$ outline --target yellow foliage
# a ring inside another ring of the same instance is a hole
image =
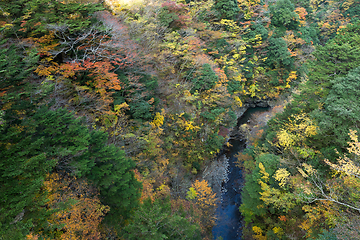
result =
[[[308,219],[306,220],[305,221],[301,223],[299,227],[304,230],[307,231],[310,229],[311,225],[309,220]]]
[[[45,188],[49,193],[48,197],[49,201],[47,204],[50,209],[57,209],[61,203],[72,203],[67,209],[63,209],[52,214],[48,222],[53,225],[64,225],[59,233],[61,233],[60,239],[100,239],[101,236],[98,227],[104,215],[110,210],[108,206],[102,205],[98,196],[98,192],[90,186],[83,180],[78,180],[75,178],[64,177],[54,173],[50,175],[49,174],[47,179],[44,183]]]
[[[315,169],[310,165],[306,163],[303,163],[302,166],[304,168],[299,168],[299,167],[297,168],[300,173],[304,178],[309,178],[307,177],[312,176],[316,174],[317,173],[316,169]]]
[[[288,123],[284,124],[284,128],[279,131],[277,135],[279,142],[280,146],[286,148],[284,149],[289,148],[298,144],[302,145],[305,139],[312,136],[316,135],[317,131],[317,127],[313,121],[304,113],[294,116],[293,118],[289,118],[289,119]]]
[[[287,182],[289,179],[290,174],[285,168],[282,168],[278,169],[275,173],[274,177],[277,181],[281,182],[279,184],[280,187],[284,187]]]
[[[178,119],[177,122],[181,128],[182,128],[186,131],[192,130],[196,132],[196,131],[200,130],[200,127],[195,125],[194,126],[194,122],[190,120],[187,120],[181,117],[185,114],[183,113],[182,113],[178,115]]]
[[[188,193],[187,191],[187,196],[186,198],[190,200],[196,199],[197,194],[196,190],[192,187],[190,187]]]
[[[255,234],[254,236],[253,234],[254,239],[259,240],[265,240],[268,238],[265,236],[263,236],[263,231],[260,227],[254,226],[253,225],[252,229]]]
[[[261,228],[256,226],[253,226],[252,228],[253,232],[257,235],[262,235],[263,232]]]
[[[215,4],[214,0],[209,0],[205,1],[190,1],[189,5],[190,5],[189,11],[189,15],[193,17],[194,18],[200,17],[200,13],[208,12],[211,14],[209,11],[212,9],[213,9],[214,4]]]
[[[353,0],[346,0],[342,5],[343,10],[346,11],[356,2]]]
[[[159,186],[156,190],[157,191],[156,194],[156,198],[167,196],[169,196],[170,192],[171,191],[169,186],[165,184],[163,184]]]
[[[275,234],[280,238],[282,238],[280,237],[284,234],[284,230],[282,228],[278,227],[275,227],[272,229]]]
[[[161,113],[157,112],[155,118],[154,116],[154,120],[149,124],[154,128],[160,128],[163,124],[164,122],[165,110],[163,109],[162,108]]]
[[[129,109],[129,105],[125,102],[124,103],[117,105],[114,106],[114,110],[117,114],[118,113],[122,110],[127,110]]]
[[[186,121],[184,122],[185,128],[186,131],[191,130],[198,130],[201,128],[197,126],[194,126],[192,121]]]
[[[305,214],[306,219],[298,226],[306,232],[306,234],[307,238],[311,238],[313,234],[313,229],[317,228],[319,224],[322,224],[326,219],[326,223],[331,227],[334,227],[336,223],[335,219],[337,214],[335,209],[330,202],[323,202],[320,204],[303,205],[302,210],[307,213]]]
[[[239,8],[241,9],[244,14],[244,18],[247,20],[251,19],[254,13],[254,9],[256,9],[256,6],[260,4],[260,0],[237,0]]]
[[[58,64],[53,62],[52,62],[50,66],[39,65],[35,71],[35,73],[36,73],[40,76],[49,76],[54,73],[57,73],[59,69]]]
[[[295,203],[293,201],[294,197],[291,193],[285,192],[283,192],[276,188],[271,187],[267,182],[269,181],[269,175],[266,171],[264,165],[261,163],[259,163],[260,172],[262,175],[261,179],[257,180],[261,188],[262,192],[259,192],[260,196],[261,195],[260,199],[267,205],[272,205],[277,208],[282,208],[286,210],[293,208]],[[277,171],[278,175],[274,177],[280,179],[284,186],[290,174],[284,169],[281,169]],[[260,180],[263,179],[264,181]],[[283,171],[285,170],[286,172]]]
[[[296,136],[290,133],[286,130],[282,129],[277,135],[277,136],[280,146],[287,148],[293,146],[295,144],[296,140]]]
[[[316,11],[323,1],[324,0],[310,0],[310,4],[313,9],[314,13]]]
[[[351,141],[352,142],[348,142],[349,147],[347,149],[350,154],[354,154],[355,155],[354,160],[346,156],[340,157],[336,160],[338,160],[338,164],[334,164],[330,162],[330,161],[326,159],[324,160],[331,168],[348,176],[352,176],[358,179],[360,179],[360,168],[358,163],[354,162],[360,155],[360,143],[358,140],[357,131],[355,130],[349,130],[349,134]],[[348,182],[351,179],[347,179]]]
[[[243,106],[243,104],[239,97],[238,96],[234,96],[234,99],[238,106],[241,107]]]
[[[297,76],[296,71],[291,71],[288,78],[286,80],[286,88],[290,88],[290,84],[288,84],[297,78]]]
[[[255,83],[253,83],[249,88],[249,92],[251,97],[255,97],[256,93],[256,91],[260,91],[257,84]]]
[[[192,196],[195,193],[196,204],[202,212],[202,218],[208,227],[212,227],[214,225],[215,221],[215,211],[217,199],[216,197],[216,193],[213,193],[213,192],[207,181],[205,180],[200,181],[196,180],[192,185],[190,189]]]
[[[261,179],[264,179],[265,182],[269,181],[269,175],[266,171],[264,165],[260,162],[259,164],[260,172],[263,176],[262,175]]]
[[[225,27],[226,27],[227,30],[234,34],[238,34],[241,30],[241,29],[238,25],[234,20],[225,19],[221,19],[220,24],[221,25]]]
[[[200,205],[202,207],[212,207],[216,206],[216,193],[213,193],[213,192],[207,181],[205,180],[200,181],[196,180],[192,185],[192,188],[195,190],[196,194],[196,198],[198,205]]]
[[[7,29],[11,29],[14,25],[13,24],[5,23],[3,25],[1,21],[0,23],[0,27]]]

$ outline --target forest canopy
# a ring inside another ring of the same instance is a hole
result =
[[[238,162],[246,175],[240,209],[244,221],[243,238],[252,239],[359,239],[359,144],[358,139],[359,127],[360,29],[358,0],[346,1],[287,0],[271,1],[249,0],[140,0],[136,1],[118,0],[16,0],[12,1],[0,0],[0,239],[212,239],[212,229],[215,224],[215,210],[221,199],[215,183],[223,181],[223,175],[215,172],[210,182],[203,174],[226,146],[230,131],[236,128],[237,120],[245,109],[256,104],[267,105],[287,100],[283,111],[273,117],[248,145]]]

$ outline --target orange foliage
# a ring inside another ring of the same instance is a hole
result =
[[[300,20],[306,20],[306,15],[308,14],[305,8],[301,7],[297,7],[295,10],[295,11],[299,16]]]
[[[280,215],[282,216],[279,216],[280,221],[286,222],[287,220],[286,216]]]
[[[107,60],[99,62],[91,62],[90,60],[86,60],[81,62],[76,62],[66,63],[61,66],[61,70],[65,71],[60,73],[65,77],[70,77],[74,76],[78,72],[87,72],[89,77],[93,77],[93,82],[88,80],[87,85],[94,85],[97,90],[101,95],[105,95],[106,90],[114,89],[115,90],[121,90],[120,82],[115,73],[111,72],[115,67]]]
[[[205,180],[200,181],[196,180],[192,185],[192,186],[196,192],[196,204],[202,212],[201,220],[205,226],[210,228],[214,225],[215,221],[214,211],[215,211],[217,199],[216,197],[216,193],[213,193],[213,192],[207,181]]]
[[[179,199],[172,199],[171,202],[171,208],[173,213],[175,213],[179,211],[179,209],[183,209],[185,212],[185,218],[189,220],[192,223],[196,223],[200,225],[201,227],[201,220],[200,218],[201,214],[201,210],[192,202],[184,199],[177,198]],[[206,231],[204,230],[206,229],[202,228],[204,232]]]
[[[174,1],[165,1],[161,6],[169,11],[169,13],[172,13],[177,15],[177,19],[173,21],[172,26],[177,27],[186,28],[187,25],[190,21],[190,17],[186,14],[187,8],[186,10],[187,5],[180,3],[178,4]]]
[[[58,175],[60,174],[52,173],[44,183],[46,190],[50,193],[48,197],[49,198],[48,207],[59,210],[53,214],[49,220],[49,223],[64,226],[57,231],[60,233],[60,239],[100,239],[101,237],[98,227],[105,213],[109,211],[109,207],[101,204],[98,196],[98,192],[93,188],[84,180],[79,180],[65,176],[65,177]],[[60,208],[61,204],[65,204],[69,204],[66,209]]]
[[[234,156],[237,158],[236,165],[238,167],[247,171],[250,171],[254,169],[255,167],[255,162],[252,156],[248,154],[245,154],[241,152]]]
[[[224,70],[223,70],[219,68],[215,68],[214,71],[219,78],[220,81],[218,82],[222,83],[226,83],[228,80]]]
[[[213,193],[211,187],[209,186],[207,181],[205,180],[200,181],[196,180],[192,185],[193,189],[194,188],[197,193],[196,199],[199,206],[203,208],[207,207],[211,207],[216,206],[216,193]]]
[[[131,40],[126,26],[108,12],[104,11],[96,14],[97,18],[109,29],[105,30],[98,30],[97,28],[85,29],[75,38],[69,35],[68,29],[55,28],[40,38],[27,38],[25,41],[35,46],[39,52],[40,59],[40,63],[35,71],[38,75],[47,77],[52,75],[59,86],[68,87],[62,91],[57,91],[59,94],[64,92],[75,95],[68,101],[77,103],[86,102],[90,102],[94,105],[88,105],[91,111],[102,112],[102,116],[107,115],[116,115],[111,109],[113,101],[111,96],[115,90],[120,90],[122,85],[115,71],[133,65],[137,56],[137,45]],[[69,56],[68,52],[73,54]]]
[[[151,199],[152,203],[154,200],[154,195],[155,197],[153,186],[151,181],[147,179],[143,179],[143,178],[140,173],[139,173],[137,169],[133,172],[135,172],[135,178],[140,182],[142,182],[142,186],[143,186],[141,194],[140,201],[142,203],[147,199]]]

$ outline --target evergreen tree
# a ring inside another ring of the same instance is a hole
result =
[[[289,0],[280,0],[275,2],[275,4],[270,6],[271,24],[276,27],[283,30],[287,29],[290,30],[295,30],[299,27],[298,15],[294,12],[295,8],[291,1]]]
[[[10,124],[6,121],[0,133],[0,157],[2,161],[0,165],[1,200],[1,223],[5,232],[12,223],[17,223],[16,228],[24,228],[28,230],[32,227],[35,232],[47,227],[45,223],[47,215],[46,211],[43,207],[46,201],[46,193],[43,188],[43,183],[47,174],[53,171],[64,171],[77,176],[87,175],[89,179],[93,180],[94,184],[100,188],[100,192],[103,202],[112,208],[110,213],[121,219],[128,218],[131,211],[138,203],[140,184],[134,177],[132,170],[135,166],[131,160],[124,157],[124,152],[113,146],[106,146],[107,134],[97,131],[91,132],[81,123],[81,119],[75,119],[73,115],[63,108],[52,112],[43,106],[32,115],[25,118],[18,124]]]
[[[208,64],[204,64],[198,76],[192,80],[192,81],[194,85],[192,89],[191,88],[191,93],[193,93],[196,91],[203,92],[201,91],[209,90],[215,86],[219,79],[218,77],[213,70],[212,70],[210,65]]]
[[[248,224],[255,220],[256,218],[260,218],[266,214],[269,209],[264,207],[264,202],[260,199],[262,190],[259,182],[262,178],[261,171],[259,164],[263,164],[264,168],[265,168],[267,173],[271,176],[273,175],[276,169],[279,164],[279,157],[275,155],[271,154],[262,154],[256,158],[255,167],[251,174],[246,175],[245,179],[246,183],[243,189],[242,198],[242,204],[239,208],[244,217],[246,224]],[[274,181],[272,178],[271,180],[272,184]]]
[[[138,199],[140,196],[140,192],[141,184],[136,180],[132,171],[135,167],[135,163],[130,159],[126,157],[124,151],[112,145],[106,145],[107,139],[107,134],[99,131],[92,132],[89,146],[89,150],[83,157],[83,159],[88,159],[94,166],[88,171],[86,176],[100,189],[100,195],[104,204],[109,205],[111,209],[108,219],[112,221],[119,222],[119,218],[123,220],[129,217],[134,208],[138,206]]]
[[[64,1],[50,0],[16,0],[12,1],[0,1],[0,6],[4,12],[8,13],[10,18],[12,19],[15,26],[15,30],[19,36],[26,37],[40,37],[44,34],[48,33],[50,25],[65,26],[72,32],[81,31],[88,28],[92,24],[94,24],[94,19],[91,15],[97,11],[103,10],[103,8],[98,4],[65,3]],[[14,32],[8,32],[11,34]]]
[[[290,53],[287,48],[287,44],[283,38],[279,38],[271,37],[269,40],[269,45],[267,49],[268,50],[266,64],[272,68],[272,69],[276,69],[284,67],[289,69],[290,68],[291,68],[294,61]]]
[[[181,216],[178,212],[172,213],[170,206],[169,199],[157,199],[153,202],[148,198],[134,214],[131,222],[124,229],[124,238],[131,240],[155,240],[170,239],[174,240],[179,239],[187,239],[192,240],[201,239],[199,234],[200,230],[198,225],[192,224],[185,218]]]
[[[220,13],[221,18],[231,19],[235,19],[237,15],[238,15],[240,10],[237,4],[237,1],[231,0],[216,0],[215,7]]]
[[[6,121],[0,133],[0,157],[2,160],[0,164],[0,176],[1,218],[2,231],[7,231],[9,227],[17,229],[25,233],[32,227],[35,231],[46,227],[45,224],[47,212],[43,207],[46,201],[46,193],[42,187],[47,173],[51,172],[54,167],[70,170],[70,164],[73,158],[87,148],[89,135],[88,130],[79,124],[79,120],[74,119],[72,115],[65,110],[61,109],[57,111],[50,111],[43,107],[35,112],[33,115],[27,115],[24,119],[16,121]],[[8,117],[10,111],[5,111],[5,116]]]
[[[358,126],[357,126],[360,120],[360,108],[359,104],[360,100],[360,68],[356,68],[348,73],[346,76],[337,78],[332,81],[333,85],[324,103],[324,109],[321,111],[315,111],[314,114],[319,121],[320,133],[323,136],[328,136],[327,139],[331,141],[336,146],[345,147],[349,139],[348,134],[348,129],[359,130]]]

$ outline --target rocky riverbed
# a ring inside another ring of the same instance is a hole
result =
[[[244,183],[244,177],[240,168],[236,166],[237,159],[235,156],[246,148],[248,143],[253,143],[264,127],[269,119],[278,112],[282,111],[283,106],[281,105],[271,107],[267,104],[263,103],[258,106],[248,104],[248,107],[238,111],[240,116],[236,127],[230,132],[227,146],[224,148],[223,152],[216,161],[213,162],[204,172],[203,177],[210,182],[220,201],[217,208],[216,213],[217,220],[216,225],[213,229],[214,239],[233,240],[241,240],[241,215],[239,211],[239,207],[241,203],[241,190]]]

